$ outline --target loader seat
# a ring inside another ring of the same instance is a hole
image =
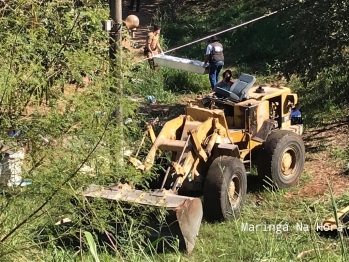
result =
[[[214,90],[217,94],[228,98],[234,101],[235,102],[239,102],[245,99],[248,99],[248,90],[252,87],[256,80],[254,76],[246,74],[241,74],[240,76],[234,83],[229,90],[226,90],[222,88],[216,87]]]

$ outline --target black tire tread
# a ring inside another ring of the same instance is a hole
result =
[[[242,181],[242,191],[243,195],[242,200],[238,208],[234,212],[234,216],[236,219],[239,215],[241,207],[246,195],[247,185],[247,181],[245,168],[242,162],[238,159],[234,157],[228,156],[222,156],[216,158],[212,163],[209,169],[205,180],[204,191],[204,214],[205,218],[209,221],[219,221],[229,219],[229,218],[222,209],[222,201],[227,201],[224,199],[222,199],[222,192],[226,188],[223,184],[226,178],[224,170],[222,173],[221,167],[229,168],[235,166],[235,168],[241,168],[244,175],[244,181]]]
[[[301,163],[301,169],[303,169],[303,165],[305,160],[305,150],[302,138],[297,134],[291,131],[285,130],[276,130],[269,135],[266,141],[263,145],[260,152],[257,167],[258,175],[262,180],[266,177],[273,179],[272,174],[273,162],[278,153],[278,146],[285,141],[289,140],[291,136],[291,140],[296,140],[301,145],[301,157],[304,159],[300,159]],[[292,186],[297,183],[298,179],[293,180],[287,187]],[[276,185],[280,188],[286,187],[285,185]],[[273,180],[275,184],[276,181]]]

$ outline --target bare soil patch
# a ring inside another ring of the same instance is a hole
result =
[[[337,123],[324,126],[325,127],[311,128],[305,131],[303,137],[306,147],[306,159],[304,172],[310,176],[310,181],[302,183],[298,193],[303,197],[311,197],[329,194],[329,186],[331,187],[334,194],[337,197],[349,190],[349,176],[346,167],[349,161],[344,154],[340,153],[349,149],[349,117]]]

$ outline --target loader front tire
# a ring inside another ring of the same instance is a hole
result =
[[[233,219],[237,219],[239,216],[246,196],[247,186],[247,180],[246,171],[243,163],[237,158],[229,156],[222,156],[215,159],[210,166],[205,180],[204,189],[204,201],[203,205],[204,217],[209,221],[219,221]]]
[[[271,133],[262,147],[259,156],[257,167],[258,174],[261,179],[269,178],[272,182],[272,186],[280,189],[291,187],[297,183],[303,170],[305,159],[305,147],[302,138],[297,134],[291,131],[282,130],[278,130]]]

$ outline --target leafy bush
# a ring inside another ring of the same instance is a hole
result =
[[[163,103],[168,103],[172,104],[178,102],[177,95],[201,92],[207,92],[209,88],[209,81],[207,75],[200,75],[178,70],[167,68],[162,68],[158,71],[151,70],[147,62],[145,62],[137,65],[127,77],[128,80],[125,83],[125,90],[128,95],[139,95],[143,96],[154,95],[158,102]]]
[[[10,188],[2,187],[0,198],[0,259],[5,261],[36,260],[41,247],[53,247],[57,251],[59,245],[56,241],[64,237],[76,239],[76,233],[83,227],[103,232],[109,229],[110,206],[90,203],[95,217],[86,225],[85,213],[79,211],[87,209],[81,195],[82,187],[93,183],[105,185],[122,181],[133,183],[142,183],[144,178],[134,169],[120,162],[122,141],[127,144],[138,139],[141,134],[134,132],[120,124],[116,114],[118,105],[122,106],[124,116],[133,116],[136,105],[131,101],[119,97],[118,93],[110,92],[110,88],[117,86],[119,79],[105,69],[109,66],[108,55],[109,35],[101,30],[100,20],[108,16],[108,9],[98,1],[79,2],[67,0],[53,1],[38,1],[14,0],[1,7],[0,34],[2,41],[0,49],[1,64],[0,89],[0,122],[2,146],[12,146],[8,149],[16,151],[26,145],[29,150],[25,158],[23,177],[31,180],[32,184],[22,189],[18,187]],[[63,216],[68,216],[73,220],[74,226],[62,231],[54,225]],[[90,82],[88,88],[84,87],[82,77],[89,76]],[[117,206],[114,212],[121,212]],[[8,136],[14,133],[20,136]]]

